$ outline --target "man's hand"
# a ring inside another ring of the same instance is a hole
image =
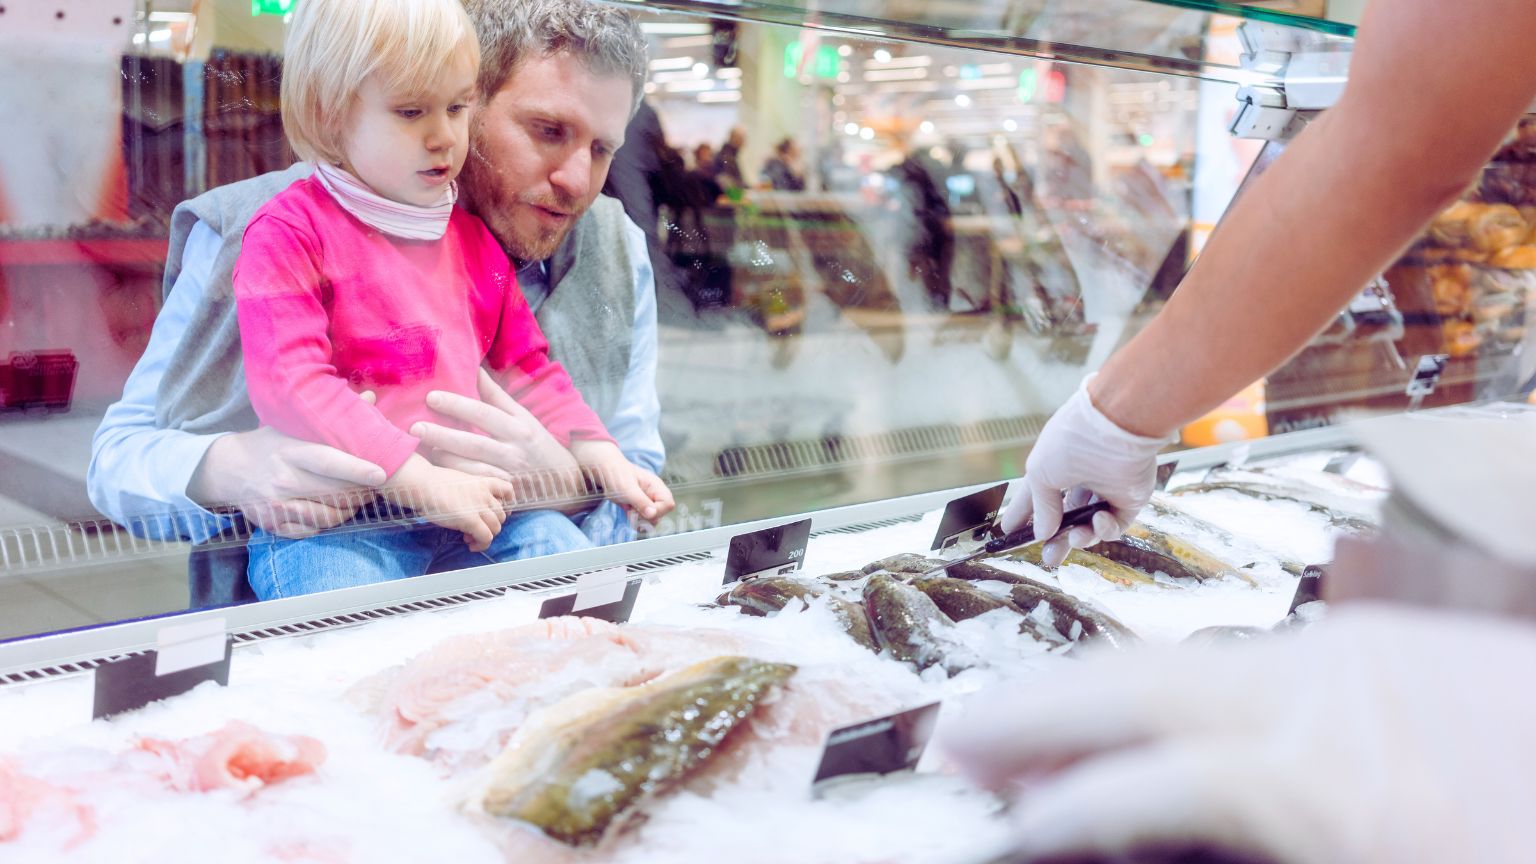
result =
[[[673,510],[675,504],[671,492],[655,474],[630,463],[615,444],[604,441],[574,441],[571,446],[571,452],[584,473],[591,477],[603,489],[605,497],[652,523]]]
[[[222,435],[209,447],[188,484],[188,497],[206,507],[237,506],[248,521],[268,531],[287,537],[304,537],[345,522],[369,496],[365,490],[385,483],[385,473],[381,467],[329,446],[294,439],[267,426],[256,430]]]
[[[478,377],[480,401],[445,391],[432,391],[427,398],[428,407],[467,426],[482,430],[482,434],[425,422],[416,423],[410,431],[431,451],[433,463],[469,474],[498,478],[514,482],[525,476],[546,477],[567,472],[575,476],[576,463],[570,452],[552,437],[539,421],[502,389],[482,368]]]
[[[418,454],[413,454],[381,490],[392,502],[437,525],[462,532],[470,551],[481,552],[488,548],[503,526],[508,508],[517,502],[511,482],[498,478],[472,475],[432,464]]]
[[[1018,491],[1001,518],[1001,528],[1011,533],[1033,517],[1037,539],[1052,538],[1059,530],[1064,510],[1086,505],[1095,494],[1113,508],[1095,514],[1092,524],[1073,528],[1044,547],[1041,560],[1050,568],[1060,564],[1070,549],[1118,538],[1150,499],[1155,481],[1156,455],[1168,440],[1137,435],[1120,428],[1092,404],[1086,381],[1048,421],[1027,458],[1022,490]]]
[[[1020,792],[1014,809],[1019,847],[1031,858],[1082,856],[1108,860],[1133,850],[1214,847],[1280,862],[1520,862],[1536,860],[1536,841],[1525,822],[1536,807],[1536,737],[1536,690],[1518,680],[1536,661],[1536,627],[1515,619],[1360,604],[1341,608],[1305,630],[1246,643],[1146,648],[1133,653],[1093,656],[967,706],[965,719],[946,734],[947,746],[973,776]]]

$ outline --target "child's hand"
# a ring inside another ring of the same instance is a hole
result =
[[[516,497],[511,483],[499,478],[476,476],[431,464],[422,456],[413,454],[382,488],[391,501],[440,526],[462,532],[469,549],[476,552],[485,551],[500,531],[505,520],[506,508],[516,503]]]
[[[672,494],[666,485],[654,473],[634,465],[627,460],[617,446],[609,442],[589,441],[574,441],[570,449],[578,464],[603,490],[606,497],[628,510],[653,523],[674,509],[675,505]]]

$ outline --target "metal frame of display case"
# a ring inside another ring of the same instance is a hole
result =
[[[237,647],[272,638],[303,635],[364,624],[374,620],[449,608],[476,601],[502,598],[512,593],[538,598],[569,594],[578,576],[614,569],[613,575],[592,580],[590,588],[612,585],[679,564],[724,558],[713,554],[737,535],[808,518],[812,520],[812,537],[832,533],[852,533],[917,520],[960,496],[996,485],[986,483],[640,540],[622,544],[247,605],[179,613],[15,640],[0,645],[0,686],[23,684],[55,677],[88,673],[98,665],[154,648],[161,627],[222,618]],[[1159,462],[1177,461],[1179,470],[1200,470],[1231,461],[1268,458],[1352,446],[1351,425],[1292,432],[1281,436],[1167,453]]]

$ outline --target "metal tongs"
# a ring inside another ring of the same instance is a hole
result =
[[[925,578],[941,573],[952,566],[980,558],[999,554],[1012,549],[1028,545],[1036,540],[1033,521],[1008,534],[991,540],[975,551],[923,573],[920,578]],[[1072,527],[1088,524],[1098,512],[1110,509],[1110,504],[1105,501],[1099,501],[1065,512],[1060,527],[1052,539]]]

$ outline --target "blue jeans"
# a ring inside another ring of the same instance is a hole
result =
[[[603,500],[595,508],[572,516],[571,520],[589,540],[593,546],[600,547],[635,540],[637,535],[629,520],[628,514],[620,506],[609,500]]]
[[[318,535],[299,539],[282,538],[258,528],[251,533],[247,576],[258,599],[269,600],[540,556],[590,547],[594,544],[566,515],[550,510],[511,513],[489,548],[483,552],[470,552],[460,532],[430,524],[400,524],[377,527],[359,527],[354,520]]]

